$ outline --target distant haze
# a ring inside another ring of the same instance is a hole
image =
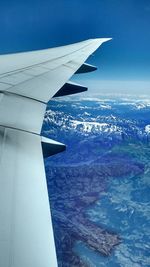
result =
[[[106,94],[123,95],[121,94],[135,95],[139,96],[140,95],[146,95],[150,96],[150,81],[127,81],[121,80],[123,81],[110,80],[106,80],[88,79],[84,79],[84,77],[83,76],[81,80],[79,76],[79,78],[73,79],[74,80],[79,83],[80,83],[88,87],[88,95],[99,94]]]

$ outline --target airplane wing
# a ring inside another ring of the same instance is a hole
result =
[[[96,68],[83,62],[104,42],[111,39],[102,38],[100,39],[93,39],[71,45],[38,51],[4,55],[0,55],[0,267],[57,267],[57,262],[51,218],[43,160],[43,156],[46,157],[52,155],[65,149],[65,145],[41,136],[40,134],[47,103],[53,97],[55,97],[84,91],[88,88],[82,86],[67,82],[74,73],[82,73],[91,71]]]

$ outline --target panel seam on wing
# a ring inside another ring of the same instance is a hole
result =
[[[33,65],[18,69],[16,69],[16,70],[2,73],[1,75],[7,74],[8,75],[15,72],[20,71],[26,70],[27,68],[31,68],[31,69],[35,66],[40,66],[47,63],[52,62],[59,59],[63,58],[69,55],[71,55],[79,51],[83,51],[81,50],[84,49],[92,44],[94,43],[92,42],[96,39],[92,39],[91,42],[81,48],[78,49],[73,51],[73,52],[65,54],[65,55],[49,60],[42,62],[34,64]]]
[[[41,100],[30,97],[25,95],[21,95],[17,93],[10,91],[4,90],[0,90],[0,93],[7,95],[12,95],[17,96],[23,98],[29,99],[43,104],[46,105],[47,105],[47,103]]]
[[[17,130],[23,132],[36,135],[41,136],[41,135],[35,132],[28,131],[20,128],[16,128],[14,127],[1,124],[0,123],[0,127],[3,127],[7,129]]]

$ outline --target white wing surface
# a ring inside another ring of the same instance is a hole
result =
[[[61,89],[68,80],[83,64],[90,54],[94,52],[101,44],[110,39],[97,39],[89,40],[72,45],[39,51],[5,55],[0,55],[0,267],[57,267],[57,262],[48,196],[43,159],[42,147],[46,147],[45,155],[51,155],[57,152],[64,150],[65,146],[57,142],[44,138],[40,135],[42,124],[47,102]],[[91,67],[85,64],[80,71],[84,72],[83,70]]]

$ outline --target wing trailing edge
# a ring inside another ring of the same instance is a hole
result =
[[[9,92],[13,93],[37,100],[42,102],[47,103],[67,81],[71,78],[74,73],[84,71],[92,70],[93,68],[83,64],[93,52],[100,46],[105,42],[109,41],[112,38],[98,38],[96,39],[92,39],[74,44],[55,48],[38,51],[34,51],[14,54],[4,55],[0,55],[0,90]],[[81,69],[80,68],[83,65]]]

